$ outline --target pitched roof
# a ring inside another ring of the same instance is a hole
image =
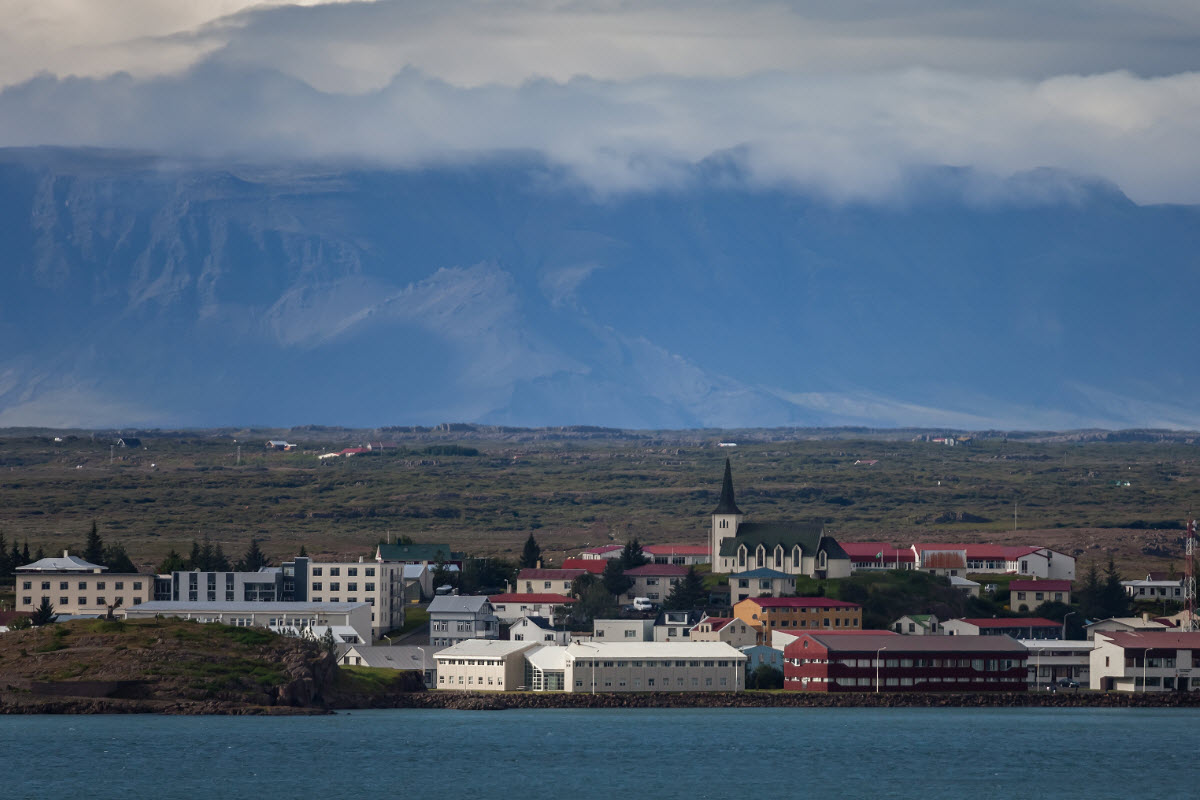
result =
[[[433,655],[435,660],[454,657],[505,657],[537,646],[536,642],[490,639],[464,639]]]
[[[689,545],[667,544],[665,545],[648,545],[643,547],[643,552],[647,554],[654,555],[670,556],[675,555],[696,555],[705,556],[709,555],[709,550],[708,546],[702,545]]]
[[[562,565],[563,569],[580,569],[596,575],[603,573],[608,563],[607,559],[564,558]]]
[[[713,515],[722,514],[730,514],[741,515],[742,513],[735,503],[730,461],[727,457],[726,461],[721,492],[717,507],[712,512]]]
[[[624,573],[626,576],[633,577],[645,576],[650,577],[678,577],[686,575],[690,571],[688,567],[682,565],[662,564],[647,564],[642,566],[625,570]]]
[[[810,638],[830,651],[871,653],[885,647],[890,657],[907,652],[1001,652],[1026,653],[1026,648],[1016,640],[1004,635],[994,636],[890,636],[877,632],[848,636],[844,633],[831,635],[823,632],[802,634],[797,640],[785,647],[785,655],[802,650],[803,639]]]
[[[848,558],[846,552],[834,538],[823,534],[823,525],[816,523],[764,522],[766,523],[743,523],[738,526],[736,536],[721,541],[720,556],[735,556],[739,546],[745,545],[752,554],[761,543],[769,552],[779,544],[789,553],[798,544],[805,555],[813,555],[823,548],[830,558]]]
[[[425,654],[421,654],[421,648],[413,646],[378,646],[354,645],[348,650],[347,655],[352,652],[362,659],[364,666],[405,670],[421,670],[423,663],[426,669],[434,667],[435,663],[432,657],[435,651],[428,647],[425,648]]]
[[[883,542],[840,542],[841,547],[852,560],[870,560],[875,561],[882,560],[885,564],[899,562],[903,563],[915,561],[915,555],[910,548],[898,548]]]
[[[1043,618],[964,618],[950,621],[962,622],[981,628],[1011,628],[1034,627],[1045,627],[1062,628],[1062,623]]]
[[[759,597],[743,599],[742,603],[753,603],[758,605],[762,608],[848,608],[859,609],[860,604],[823,597]]]
[[[52,557],[44,558],[30,564],[16,568],[16,572],[26,573],[35,572],[85,572],[108,571],[107,567],[91,563],[75,556],[69,555],[65,550],[62,557]]]
[[[735,619],[734,617],[703,617],[693,628],[705,623],[709,623],[713,632],[719,631]]]
[[[1200,632],[1148,631],[1125,631],[1121,632],[1106,632],[1098,634],[1120,647],[1128,649],[1200,649]]]
[[[1010,582],[1009,587],[1010,591],[1071,591],[1071,581],[1067,580],[1015,580]]]
[[[506,593],[493,595],[488,598],[493,604],[501,603],[562,604],[570,604],[576,602],[575,598],[553,593]]]
[[[584,569],[563,569],[541,568],[525,568],[520,570],[517,576],[517,580],[564,580],[569,581],[573,580],[580,575],[588,571]]]
[[[453,553],[448,545],[436,543],[432,544],[379,544],[377,553],[381,560],[386,561],[419,562],[435,562],[439,560],[461,560],[461,554]]]
[[[796,576],[768,568],[764,567],[744,572],[730,574],[729,579],[736,579],[747,578],[750,579],[790,579],[794,580]]]
[[[441,595],[433,598],[427,609],[430,614],[437,613],[478,613],[484,605],[490,602],[488,597],[481,596]]]

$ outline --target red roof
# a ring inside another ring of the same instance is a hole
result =
[[[715,632],[720,630],[734,620],[736,618],[730,617],[706,617],[699,622],[696,626],[693,626],[693,630],[700,625],[706,623],[711,624],[711,630]]]
[[[655,555],[661,555],[665,556],[676,555],[684,556],[688,555],[699,556],[707,556],[711,554],[708,546],[666,544],[668,545],[651,545],[643,547],[644,553]]]
[[[757,598],[747,598],[740,602],[752,602],[763,608],[795,608],[800,607],[823,608],[860,608],[859,604],[822,597],[759,597]]]
[[[1009,585],[1010,591],[1071,591],[1071,581],[1067,580],[1013,580]]]
[[[563,569],[570,570],[580,569],[595,574],[602,574],[609,561],[604,559],[565,558],[562,564]]]
[[[517,578],[519,580],[572,580],[585,572],[585,569],[560,569],[538,568],[524,568],[519,571]]]
[[[1062,628],[1062,623],[1042,618],[974,618],[968,619],[964,618],[956,621],[970,624],[982,628],[1010,628],[1033,627],[1047,627]]]
[[[520,603],[543,604],[553,604],[557,605],[574,603],[577,599],[561,595],[550,593],[508,593],[488,597],[490,603]]]
[[[632,577],[644,576],[653,577],[680,577],[685,575],[690,571],[688,567],[680,565],[662,564],[649,564],[625,570],[624,575]]]
[[[915,561],[915,554],[909,549],[896,548],[889,544],[880,542],[864,542],[848,543],[838,541],[842,548],[853,561],[878,561],[880,552],[884,563],[903,563]]]
[[[1132,631],[1128,632],[1098,632],[1096,636],[1101,636],[1126,649],[1200,649],[1200,632],[1150,631]]]

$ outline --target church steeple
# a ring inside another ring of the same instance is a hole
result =
[[[742,515],[735,503],[730,461],[727,457],[721,493],[718,505],[711,514],[718,515],[731,514]]]

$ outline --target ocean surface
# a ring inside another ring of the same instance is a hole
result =
[[[259,798],[420,797],[426,800],[491,797],[620,800],[678,798],[1031,798],[1197,797],[1200,793],[1200,761],[1195,757],[1200,710],[1084,709],[642,709],[634,710],[535,710],[484,712],[401,710],[348,712],[326,717],[0,716],[3,767],[0,776],[0,798]]]

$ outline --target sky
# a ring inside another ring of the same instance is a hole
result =
[[[257,3],[241,0],[0,0],[0,146],[66,145],[129,148],[174,156],[252,159],[351,159],[401,166],[464,162],[510,152],[539,154],[600,190],[623,191],[683,182],[698,163],[735,162],[745,179],[765,184],[798,182],[843,199],[888,197],[918,168],[951,165],[1002,177],[1046,166],[1110,181],[1139,203],[1200,203],[1200,4],[1190,0],[905,0],[757,2],[697,0],[477,0]]]

